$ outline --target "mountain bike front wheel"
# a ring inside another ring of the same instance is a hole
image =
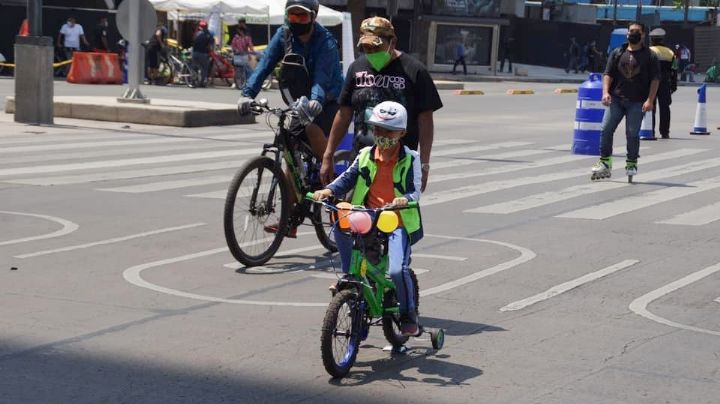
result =
[[[322,327],[321,338],[321,353],[324,366],[327,372],[334,378],[341,378],[347,375],[356,359],[360,344],[360,332],[362,313],[360,313],[360,300],[355,290],[347,289],[336,294],[331,301],[326,312]]]
[[[259,156],[247,162],[237,173],[230,183],[225,203],[224,216],[224,228],[226,240],[231,253],[239,262],[246,266],[257,266],[266,263],[277,251],[287,230],[289,209],[288,192],[282,169],[271,158]]]

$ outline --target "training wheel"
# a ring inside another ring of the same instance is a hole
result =
[[[430,331],[431,342],[434,349],[438,350],[442,349],[442,348],[444,344],[444,331],[441,327],[432,331]]]

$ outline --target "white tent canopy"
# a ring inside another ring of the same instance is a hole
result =
[[[149,0],[155,9],[159,11],[187,13],[212,13],[253,14],[257,14],[268,13],[268,6],[257,1],[241,0]]]
[[[267,23],[269,17],[269,25],[280,25],[284,24],[286,0],[259,0],[253,4],[261,4],[269,7],[269,13],[262,14],[258,13],[248,13],[248,22]],[[331,26],[343,24],[343,13],[334,10],[321,4],[317,21],[324,26]]]

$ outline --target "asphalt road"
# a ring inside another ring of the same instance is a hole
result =
[[[708,89],[710,136],[690,136],[696,104],[694,88],[680,87],[674,98],[671,140],[642,143],[639,173],[632,185],[623,177],[623,126],[618,129],[614,178],[600,183],[590,183],[590,167],[597,157],[571,154],[575,94],[555,95],[553,84],[475,83],[467,88],[484,90],[483,96],[458,96],[443,90],[444,108],[437,113],[430,185],[421,202],[426,237],[415,246],[413,263],[422,289],[421,320],[425,325],[447,329],[445,348],[435,352],[426,337],[411,340],[410,354],[392,357],[381,349],[386,345],[380,328],[372,329],[348,378],[333,382],[322,367],[319,348],[320,328],[333,276],[326,256],[312,233],[284,241],[278,256],[262,269],[240,271],[226,247],[222,231],[223,196],[233,172],[272,136],[263,125],[185,129],[66,120],[53,127],[15,125],[7,114],[0,114],[0,340],[0,402],[401,402],[584,403],[716,403],[720,394],[720,193],[719,88]],[[234,102],[238,95],[234,90],[146,87],[149,97]],[[120,95],[120,87],[76,86],[56,82],[55,95]],[[0,96],[12,94],[12,80],[0,79]],[[534,95],[505,96],[509,88],[536,90]]]

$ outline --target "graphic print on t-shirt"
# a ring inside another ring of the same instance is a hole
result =
[[[638,61],[635,57],[631,52],[624,52],[620,58],[618,68],[621,74],[627,79],[631,79],[640,73],[640,65]]]
[[[373,108],[378,104],[384,101],[394,101],[407,106],[406,98],[403,92],[407,86],[407,81],[405,76],[389,74],[381,74],[366,70],[355,72],[355,92],[353,95],[353,102],[357,105],[364,105],[364,110],[362,114],[356,113],[354,121],[355,133],[361,137],[357,139],[364,145],[371,144],[374,134],[371,126],[367,126],[367,121],[372,115]]]

